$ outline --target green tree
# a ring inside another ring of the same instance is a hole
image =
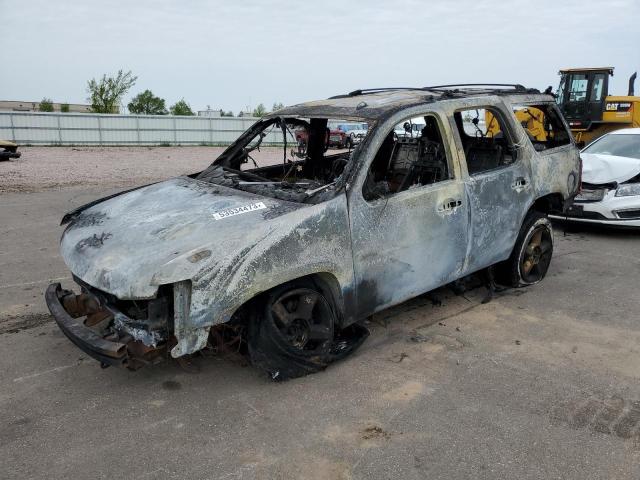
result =
[[[149,89],[135,96],[128,105],[128,110],[133,114],[164,115],[168,113],[165,106],[165,100],[154,95]]]
[[[92,111],[96,113],[117,113],[119,110],[119,105],[122,98],[136,82],[138,76],[133,76],[131,71],[125,72],[119,70],[115,77],[108,77],[105,73],[100,80],[92,79],[87,82],[87,89]]]
[[[60,111],[64,113],[68,113],[70,111],[70,107],[68,103],[64,103],[60,105]]]
[[[260,103],[254,110],[253,112],[253,116],[256,117],[263,117],[267,112],[265,107],[264,104]]]
[[[183,98],[170,107],[170,113],[173,115],[189,116],[193,116],[194,114],[189,104]]]
[[[52,100],[48,98],[45,97],[39,102],[39,106],[38,110],[41,112],[52,112],[54,111],[53,104]]]
[[[277,102],[273,104],[272,108],[272,112],[275,111],[279,110],[283,108],[284,108],[284,104],[280,102]]]

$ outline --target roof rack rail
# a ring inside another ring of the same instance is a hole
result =
[[[521,93],[539,93],[539,90],[526,87],[520,84],[483,83],[469,83],[465,84],[450,84],[422,87],[384,87],[378,88],[358,89],[345,94],[336,95],[328,98],[333,99],[345,98],[363,95],[363,94],[390,91],[412,91],[437,92],[444,95],[452,95],[457,92],[465,89],[466,86],[468,90],[481,90],[489,92],[508,92],[513,91]]]
[[[503,87],[498,90],[513,89],[519,91],[530,91],[535,89],[530,89],[520,84],[487,83],[467,83],[463,84],[449,84],[424,87],[425,90],[438,89],[459,89],[465,87],[470,87],[473,89],[480,89],[480,87],[491,87],[486,90],[496,90],[492,87]]]
[[[364,93],[368,93],[380,91],[403,90],[425,90],[421,87],[384,87],[382,88],[378,88],[360,89],[353,91],[348,94],[351,96],[360,95]]]
[[[427,90],[422,87],[382,87],[379,88],[358,89],[345,94],[336,95],[328,98],[333,99],[344,98],[362,95],[366,93],[370,93],[387,91],[408,90]]]

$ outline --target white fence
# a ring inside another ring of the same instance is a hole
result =
[[[229,144],[258,119],[250,117],[224,117],[214,118],[190,116],[120,115],[67,113],[12,112],[0,112],[0,139],[10,140],[22,145],[196,145],[204,144],[223,145]],[[275,129],[264,138],[264,144],[282,144],[282,132]]]

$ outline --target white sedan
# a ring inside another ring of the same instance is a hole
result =
[[[600,137],[582,150],[580,155],[583,163],[582,188],[565,216],[555,218],[588,223],[633,227],[640,227],[640,128],[630,128],[613,131]]]

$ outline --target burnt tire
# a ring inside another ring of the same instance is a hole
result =
[[[495,266],[496,280],[501,284],[513,287],[521,287],[535,284],[541,281],[547,273],[553,253],[553,232],[551,224],[546,215],[532,210],[526,217],[521,228],[511,255],[507,260]]]
[[[249,356],[253,365],[267,372],[273,380],[278,381],[298,377],[323,370],[331,362],[331,352],[334,338],[335,316],[330,303],[312,282],[297,281],[289,283],[276,288],[265,294],[249,324],[248,337],[248,346]]]

